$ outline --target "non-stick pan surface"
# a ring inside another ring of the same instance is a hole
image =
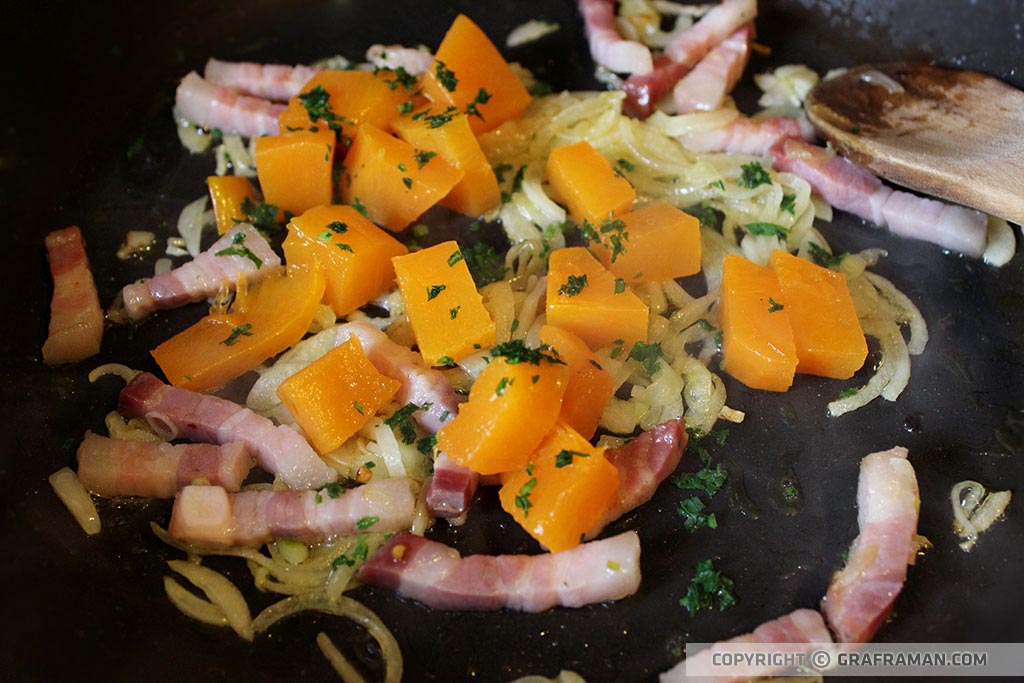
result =
[[[101,356],[80,364],[50,369],[40,362],[51,292],[41,239],[46,232],[72,223],[82,226],[104,304],[129,280],[151,272],[152,263],[119,262],[113,254],[128,229],[148,229],[169,236],[181,207],[201,194],[213,160],[180,149],[169,112],[177,79],[210,57],[297,63],[339,53],[358,60],[371,42],[437,45],[457,11],[465,11],[500,44],[510,29],[530,17],[558,21],[562,30],[531,46],[507,51],[557,88],[596,88],[575,2],[334,1],[330,2],[20,3],[5,10],[0,214],[3,218],[0,360],[0,412],[4,423],[0,483],[0,605],[0,678],[7,680],[271,681],[332,678],[312,639],[322,629],[377,674],[374,648],[360,630],[332,617],[298,616],[250,644],[182,617],[163,596],[164,560],[179,556],[151,535],[148,523],[168,520],[169,502],[101,503],[103,533],[87,539],[45,483],[49,473],[74,462],[74,450],[86,429],[100,430],[121,385],[111,377],[90,386],[85,375],[94,365],[112,360],[155,371],[147,350],[201,314],[201,306],[155,316],[132,335],[127,327],[108,330]],[[637,595],[611,604],[538,613],[439,613],[370,587],[354,591],[391,626],[403,648],[408,681],[504,681],[523,674],[576,670],[589,681],[649,681],[676,661],[681,642],[728,638],[798,607],[815,607],[855,533],[858,460],[868,452],[904,444],[918,473],[922,498],[920,529],[934,544],[912,569],[890,620],[877,635],[885,641],[1024,641],[1024,513],[1018,499],[971,553],[961,552],[953,535],[949,489],[967,477],[1018,494],[1024,481],[1024,396],[1022,390],[1024,279],[1021,256],[997,270],[922,243],[898,241],[843,214],[822,231],[840,251],[881,245],[890,253],[876,268],[920,305],[932,336],[924,355],[914,358],[911,384],[895,404],[878,400],[852,415],[830,420],[824,405],[849,384],[799,376],[792,391],[778,396],[748,390],[726,377],[731,405],[749,416],[712,455],[729,470],[728,488],[711,503],[720,528],[688,534],[674,510],[683,493],[666,483],[650,504],[616,523],[608,532],[634,527],[641,535],[643,583]],[[820,70],[870,60],[921,57],[989,72],[1021,87],[1023,2],[1017,1],[955,2],[762,2],[758,36],[773,54],[755,58],[749,72],[797,60]],[[434,536],[470,552],[536,552],[538,547],[499,512],[493,491],[484,491],[467,525],[454,532],[439,524]],[[679,604],[697,561],[709,557],[736,582],[737,606],[691,616]],[[260,607],[269,601],[254,590],[244,565],[217,562]],[[783,482],[793,480],[800,493],[798,505],[784,503]],[[688,454],[682,468],[696,469],[696,457]]]

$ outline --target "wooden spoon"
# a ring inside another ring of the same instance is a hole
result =
[[[809,94],[805,107],[814,126],[840,153],[860,165],[900,185],[970,206],[1021,225],[1024,221],[1024,93],[980,72],[941,68],[924,63],[897,62],[856,67],[839,76],[819,83]]]

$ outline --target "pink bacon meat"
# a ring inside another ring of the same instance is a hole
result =
[[[76,225],[49,233],[45,238],[47,257],[54,284],[48,335],[42,349],[43,361],[49,365],[77,361],[95,355],[100,349],[104,325],[104,314],[99,305],[98,295],[80,230]]]
[[[726,97],[740,79],[749,59],[750,42],[753,34],[753,24],[749,24],[732,34],[712,50],[685,76],[676,85],[673,91],[673,95],[678,113],[715,110],[721,107]]]
[[[704,683],[730,683],[760,678],[780,671],[783,667],[774,667],[750,665],[729,667],[730,675],[713,675],[722,668],[714,667],[713,658],[716,653],[732,653],[749,652],[750,648],[743,650],[743,645],[774,644],[773,652],[809,655],[814,650],[831,649],[833,643],[828,630],[819,612],[808,609],[799,609],[791,613],[760,625],[750,633],[720,642],[684,660],[660,676],[659,683],[681,683],[687,681],[700,681]]]
[[[834,578],[822,603],[822,610],[839,642],[858,643],[869,641],[890,610],[904,583],[908,565],[913,563],[917,550],[917,525],[920,500],[915,472],[908,460],[906,448],[896,447],[887,451],[870,454],[861,461],[858,489],[858,522],[860,531],[846,566]]]
[[[672,473],[679,464],[687,442],[687,435],[680,420],[673,420],[658,425],[620,447],[607,450],[605,456],[618,470],[619,484],[603,515],[588,534],[587,538],[596,537],[605,526],[630,511],[649,501],[662,481]]]
[[[617,73],[650,74],[653,68],[653,61],[650,49],[641,43],[622,38],[615,25],[614,0],[578,0],[578,7],[583,18],[591,54],[595,63]]]
[[[134,321],[142,320],[156,310],[175,308],[214,296],[225,286],[233,290],[240,275],[244,275],[251,285],[282,264],[280,259],[260,233],[251,225],[239,224],[226,233],[207,250],[192,260],[172,270],[124,287],[122,294],[126,315]],[[218,255],[227,250],[234,253]],[[239,251],[253,256],[238,255]]]
[[[191,72],[182,79],[176,91],[175,104],[179,114],[189,121],[207,129],[219,129],[225,133],[236,133],[248,138],[279,133],[278,117],[286,109],[285,105],[272,102],[266,99],[245,95],[234,89],[209,83],[195,72]]]
[[[640,583],[640,545],[637,533],[630,531],[611,538],[582,544],[573,549],[554,554],[485,556],[477,555],[461,558],[456,550],[440,543],[407,533],[396,535],[371,557],[358,573],[359,580],[368,584],[393,589],[401,596],[414,599],[432,608],[452,610],[493,610],[505,608],[529,612],[540,612],[557,605],[575,607],[619,599],[635,593]]]
[[[987,217],[980,212],[886,187],[876,176],[828,150],[796,140],[781,140],[771,150],[775,168],[797,174],[809,183],[815,191],[834,207],[854,214],[879,226],[887,225],[890,231],[899,236],[931,242],[944,248],[975,257],[983,255],[987,239]]]
[[[311,542],[364,531],[385,533],[402,531],[411,527],[415,504],[411,481],[405,477],[379,480],[351,489],[314,491],[248,491],[232,494],[217,486],[189,486],[182,489],[175,499],[169,529],[171,537],[181,541],[204,545],[257,547],[275,539],[288,539]]]
[[[233,442],[218,446],[209,444],[184,444],[176,445],[160,442],[142,442],[115,440],[88,432],[77,452],[79,479],[86,488],[100,496],[137,496],[163,498],[173,498],[178,489],[189,485],[200,478],[231,491],[237,491],[254,464],[250,448],[241,442]]]
[[[246,408],[225,399],[167,385],[150,373],[140,373],[121,390],[118,406],[119,413],[126,418],[143,418],[156,432],[169,438],[181,437],[197,441],[223,444],[238,440],[246,444],[254,451],[259,467],[281,477],[289,487],[299,489],[313,488],[336,480],[337,474],[316,453],[302,435],[290,426],[278,425]]]
[[[714,130],[689,133],[679,137],[684,146],[693,151],[702,153],[721,152],[762,156],[767,156],[775,145],[781,141],[791,138],[813,141],[814,135],[813,126],[805,119],[775,118],[757,119],[740,117],[722,127]]]
[[[681,78],[698,64],[708,52],[746,24],[752,21],[757,15],[757,0],[724,0],[721,4],[713,8],[690,29],[673,39],[666,47],[664,52],[655,60],[652,72],[647,74],[634,74],[625,81],[622,88],[626,93],[625,111],[634,116],[645,117],[651,114],[655,104],[671,90]]]
[[[274,64],[264,64],[248,62],[229,62],[210,58],[204,67],[204,79],[210,84],[229,88],[253,97],[283,102],[298,94],[306,83],[321,69],[302,65],[293,66]]]
[[[394,70],[401,68],[410,74],[416,76],[422,76],[433,63],[435,57],[425,50],[406,47],[397,44],[393,45],[374,44],[366,51],[366,59],[378,68]]]
[[[428,509],[435,517],[450,518],[458,517],[466,512],[479,484],[479,475],[471,470],[454,462],[443,452],[438,452],[434,462],[433,474],[426,483],[425,501]]]

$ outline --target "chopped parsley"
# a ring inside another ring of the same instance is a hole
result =
[[[498,383],[495,390],[495,395],[499,396],[503,396],[506,389],[510,386],[514,384],[514,378],[502,377]]]
[[[445,355],[437,358],[437,366],[451,366],[455,364],[454,359],[449,356]]]
[[[624,349],[624,340],[618,339],[613,341],[613,348],[610,354],[610,358],[614,359],[618,358],[622,353]]]
[[[395,91],[400,84],[406,91],[411,91],[416,87],[417,79],[418,78],[399,65],[394,71],[394,78],[390,80],[385,79],[385,83],[390,90]]]
[[[569,296],[578,296],[588,285],[587,274],[579,275],[569,274],[567,282],[561,285],[557,294]]]
[[[484,242],[475,242],[470,247],[463,249],[462,253],[475,284],[479,287],[504,279],[506,272],[506,268],[503,255],[499,254],[495,247]]]
[[[463,256],[460,250],[456,250],[449,256],[447,260],[447,264],[451,267],[455,266],[455,264],[463,260]]]
[[[626,288],[626,284],[624,280],[620,278],[616,278],[615,283],[615,293],[618,294],[625,292]]]
[[[332,570],[336,570],[343,566],[353,567],[356,561],[366,561],[368,554],[368,548],[365,535],[359,535],[357,539],[356,545],[352,551],[350,558],[348,554],[343,554],[336,558],[331,564]]]
[[[365,531],[375,524],[381,520],[378,516],[368,516],[359,519],[356,524],[356,528],[361,531]]]
[[[508,365],[524,363],[539,365],[542,360],[556,364],[565,364],[562,360],[551,354],[545,352],[550,348],[543,345],[538,348],[528,347],[523,340],[512,340],[495,345],[489,352],[492,357],[503,357]]]
[[[716,188],[722,191],[726,189],[723,181],[720,179],[708,184],[708,188]]]
[[[840,392],[839,397],[841,399],[849,398],[855,395],[859,392],[859,388],[849,388]]]
[[[251,330],[253,326],[250,322],[233,328],[229,336],[221,342],[223,344],[227,346],[233,346],[241,336],[253,336]]]
[[[599,233],[589,221],[585,220],[579,228],[581,237],[587,247],[592,242],[600,242],[601,240]]]
[[[769,297],[768,301],[770,305],[768,309],[768,313],[773,313],[784,309],[784,305],[775,301],[773,298]]]
[[[527,517],[532,504],[529,498],[537,483],[536,477],[531,477],[527,482],[522,485],[517,494],[514,502],[516,507],[522,509],[524,517]]]
[[[436,433],[420,438],[416,443],[416,449],[422,454],[427,457],[431,457],[437,442],[437,436]]]
[[[754,222],[745,225],[746,229],[750,234],[760,236],[776,236],[779,240],[784,242],[788,237],[789,233],[788,229],[780,225],[768,222]]]
[[[721,226],[724,218],[724,214],[716,209],[712,208],[706,200],[698,204],[685,208],[684,212],[697,218],[702,225],[709,228],[718,230]]]
[[[442,284],[437,285],[433,285],[427,288],[427,301],[433,300],[435,298],[440,295],[440,293],[446,289],[446,285]]]
[[[402,441],[406,444],[411,444],[415,442],[417,437],[412,417],[415,412],[429,410],[432,404],[428,402],[420,405],[410,402],[401,407],[390,416],[384,420],[385,425],[393,429],[397,429],[401,435]]]
[[[439,114],[430,115],[426,116],[424,120],[427,122],[429,128],[434,129],[438,128],[446,124],[452,120],[454,113],[458,110],[453,106],[449,106],[445,111]]]
[[[351,203],[352,208],[365,217],[369,218],[366,207],[365,206],[358,196],[354,196]]]
[[[705,318],[701,318],[696,321],[696,323],[703,331],[708,332],[713,332],[717,329]]]
[[[619,255],[623,254],[627,251],[623,243],[629,241],[629,233],[625,231],[625,223],[621,220],[610,220],[603,221],[599,231],[603,235],[608,235],[608,240],[611,244],[612,251],[611,258],[611,262],[614,263]]]
[[[573,456],[584,458],[589,457],[589,454],[583,452],[563,449],[556,455],[555,462],[556,469],[572,465]]]
[[[244,244],[246,238],[245,234],[241,232],[236,232],[232,238],[231,246],[217,252],[215,252],[215,256],[238,256],[246,258],[253,262],[257,269],[261,268],[263,261]]]
[[[475,116],[483,120],[484,118],[478,109],[479,105],[488,103],[492,96],[485,88],[480,88],[474,100],[468,104],[465,111],[468,116]]]
[[[344,492],[344,490],[340,484],[336,482],[331,482],[316,489],[315,502],[318,504],[323,502],[322,493],[327,493],[329,498],[336,499],[340,497]]]
[[[444,62],[436,60],[435,72],[437,79],[441,86],[449,92],[453,92],[456,88],[458,83],[458,79],[453,71],[447,68]]]
[[[412,188],[413,180],[409,177],[402,177],[402,182],[408,190]]]
[[[758,161],[741,165],[741,176],[737,182],[741,186],[750,189],[752,189],[764,184],[773,184],[769,174]]]
[[[547,82],[540,80],[536,80],[528,89],[530,94],[535,97],[540,97],[553,93],[553,87]]]
[[[408,114],[412,111],[413,107],[413,101],[407,101],[401,103],[397,106],[399,113],[403,115]]]
[[[656,374],[660,368],[659,358],[663,357],[663,351],[659,343],[652,343],[648,344],[638,340],[634,344],[629,353],[628,358],[639,361],[649,376]]]
[[[732,606],[737,602],[733,592],[734,582],[714,569],[713,561],[709,559],[700,561],[696,564],[696,573],[689,586],[685,597],[680,600],[680,605],[686,608],[691,615],[703,609],[711,609],[717,599],[720,611]]]
[[[414,157],[418,165],[418,169],[422,169],[430,160],[436,156],[436,152],[429,151],[415,150]]]
[[[522,165],[517,170],[512,180],[510,191],[503,191],[501,195],[501,200],[502,204],[510,202],[512,195],[521,191],[524,177],[526,169],[526,165]]]
[[[703,512],[706,506],[701,499],[696,496],[691,496],[680,501],[677,511],[684,521],[684,527],[691,532],[704,527],[712,529],[717,528],[717,520],[714,513],[706,514]]]
[[[455,307],[450,309],[450,320],[455,320],[457,317],[460,310],[461,306],[457,306]]]
[[[843,253],[837,255],[829,252],[815,242],[808,242],[808,251],[812,261],[819,266],[832,269],[839,267],[847,254]]]
[[[509,171],[513,169],[512,165],[505,163],[497,165],[492,169],[495,174],[496,178],[499,183],[504,183],[504,174]]]
[[[621,169],[626,172],[633,172],[635,169],[635,165],[626,159],[625,158],[621,158],[616,161],[615,166]]]
[[[331,130],[340,131],[342,123],[354,125],[352,121],[338,115],[333,112],[330,101],[330,93],[322,86],[318,85],[306,93],[299,94],[298,99],[307,111],[310,121],[314,123],[322,119]]]
[[[352,405],[354,409],[362,415],[365,415],[365,406],[361,402],[357,401],[353,401]]]
[[[690,473],[683,473],[674,477],[672,481],[674,485],[681,489],[700,490],[712,496],[722,489],[727,478],[727,472],[718,464],[713,468],[706,466],[696,472]]]
[[[780,210],[790,213],[791,215],[795,215],[795,208],[796,194],[784,194],[780,203]]]

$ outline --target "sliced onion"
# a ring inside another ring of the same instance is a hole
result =
[[[337,648],[325,633],[319,632],[316,638],[316,642],[322,653],[342,680],[346,683],[365,683],[365,680]]]
[[[164,583],[165,591],[170,601],[184,614],[203,623],[216,626],[228,626],[228,620],[222,608],[197,596],[183,587],[170,576],[164,576]]]
[[[987,227],[987,241],[986,248],[983,254],[983,260],[989,265],[1000,267],[1009,262],[1015,253],[1016,247],[1016,238],[1012,227],[1004,220],[989,215]]]
[[[101,531],[101,523],[94,503],[89,493],[80,482],[75,472],[65,466],[50,476],[49,481],[54,491],[84,531],[91,536]]]
[[[154,264],[154,275],[158,275],[171,271],[174,263],[168,258],[163,257],[156,260]]]
[[[506,39],[506,46],[512,48],[537,40],[544,36],[559,30],[559,23],[533,19],[521,24],[513,29],[508,35]]]
[[[1003,513],[1010,502],[1012,495],[1010,491],[1004,491],[988,493],[983,485],[975,481],[967,480],[955,484],[951,490],[950,496],[954,517],[954,530],[965,541],[960,544],[962,550],[969,551],[977,541],[979,535],[990,527]]]
[[[135,370],[125,365],[118,363],[108,363],[95,368],[88,374],[88,379],[90,383],[94,383],[101,377],[109,375],[114,375],[123,379],[126,383],[132,381],[141,371]]]
[[[144,253],[150,250],[156,239],[156,235],[152,232],[146,231],[136,231],[132,230],[126,234],[125,242],[121,245],[116,254],[118,260],[126,260],[136,255]]]
[[[910,326],[910,340],[907,345],[910,355],[918,355],[923,352],[928,340],[928,332],[927,325],[917,306],[902,292],[887,279],[874,273],[864,272],[867,278],[889,301],[902,310],[905,322]]]
[[[202,233],[206,220],[206,207],[209,200],[208,194],[203,196],[188,204],[184,207],[179,215],[177,226],[178,232],[185,242],[185,250],[193,257],[197,256],[200,252]]]
[[[219,572],[192,562],[177,560],[172,560],[167,562],[170,568],[183,576],[203,591],[214,605],[218,606],[223,612],[227,621],[232,628],[243,640],[253,641],[253,624],[248,605],[241,593],[234,584]]]

